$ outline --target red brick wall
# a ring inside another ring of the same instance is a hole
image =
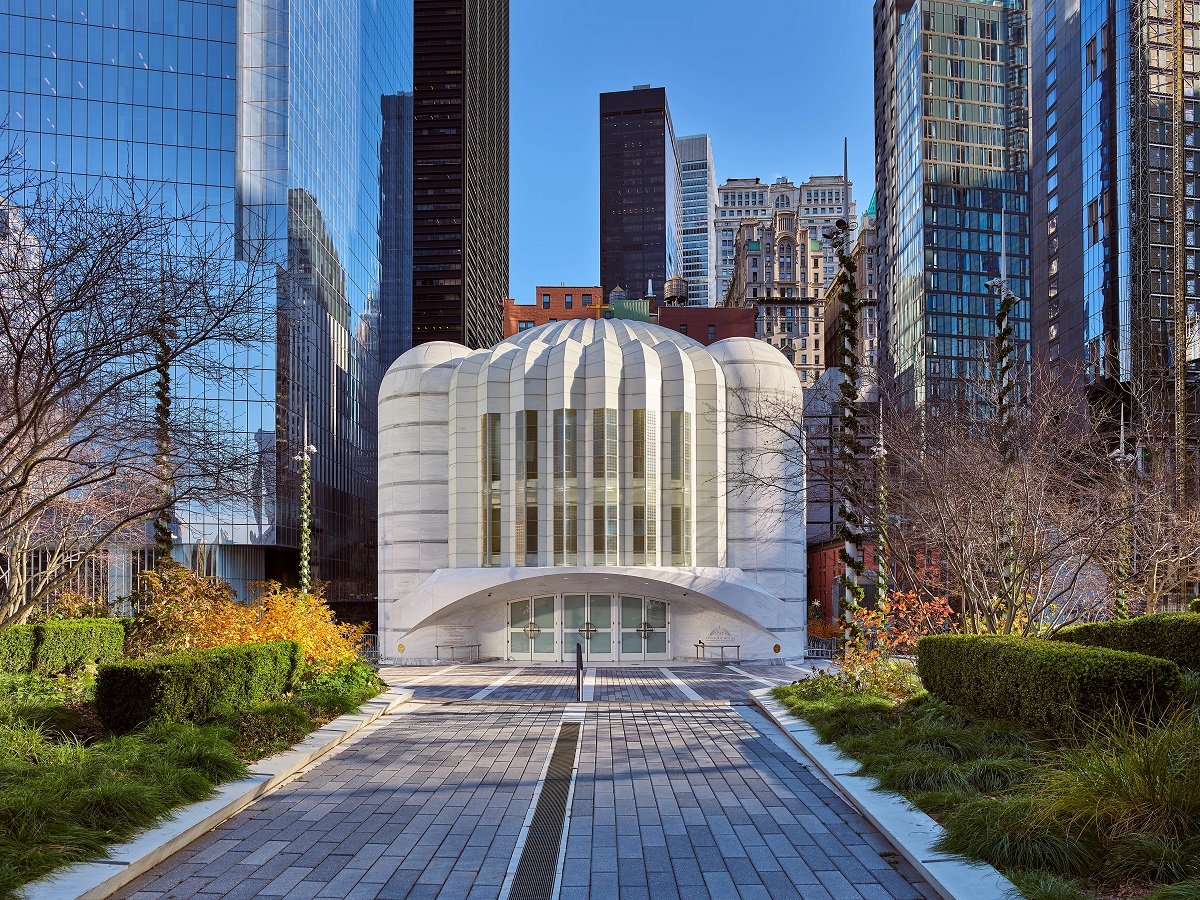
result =
[[[807,578],[808,600],[810,612],[819,601],[821,608],[821,619],[831,623],[834,610],[833,593],[836,580],[843,574],[845,567],[839,555],[844,546],[844,542],[837,540],[810,545],[808,549],[808,565]],[[864,566],[868,574],[873,572],[875,565],[873,544],[865,544],[864,549]],[[869,576],[868,583],[863,586],[869,588],[874,579]]]
[[[533,304],[519,303],[512,299],[505,299],[503,307],[504,314],[503,335],[506,339],[519,332],[521,322],[532,322],[531,328],[546,324],[552,320],[561,321],[572,319],[600,318],[605,297],[601,286],[565,286],[551,287],[539,286],[536,290],[536,299]],[[550,295],[549,309],[543,306],[543,295]],[[591,306],[584,306],[584,294],[591,296]],[[566,297],[569,293],[572,298],[572,308],[566,308]]]
[[[755,337],[756,310],[752,308],[698,307],[658,306],[658,320],[660,325],[678,331],[705,345],[730,337]],[[710,338],[710,326],[714,328],[715,334]]]

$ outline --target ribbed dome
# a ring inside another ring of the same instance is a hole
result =
[[[557,322],[526,330],[497,344],[494,349],[498,351],[507,346],[527,347],[533,344],[553,345],[565,343],[589,344],[606,341],[616,341],[619,345],[638,340],[651,346],[665,341],[680,347],[701,347],[698,342],[674,330],[651,323],[633,320],[609,319],[578,319]]]

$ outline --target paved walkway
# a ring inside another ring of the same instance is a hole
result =
[[[574,706],[573,671],[564,668],[463,666],[385,671],[389,682],[412,685],[418,699],[370,728],[308,771],[143,876],[117,896],[139,898],[222,896],[433,898],[501,898],[565,710],[584,716],[561,877],[561,900],[648,898],[921,898],[934,896],[870,826],[797,759],[772,726],[741,702],[749,689],[798,677],[798,672],[777,666],[601,668],[592,673],[593,702]]]

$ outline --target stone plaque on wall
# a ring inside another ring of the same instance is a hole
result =
[[[479,643],[475,639],[473,626],[467,625],[437,625],[437,644],[444,646],[465,646]]]

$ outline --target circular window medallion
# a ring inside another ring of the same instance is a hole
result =
[[[541,630],[540,626],[535,621],[530,621],[522,630],[527,637],[532,640],[540,634]]]
[[[397,643],[396,648],[398,653],[403,654],[406,648],[404,643]]]
[[[781,645],[777,643],[773,646],[773,652],[777,654],[781,652]]]

